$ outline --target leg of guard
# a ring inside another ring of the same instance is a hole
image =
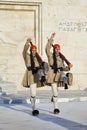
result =
[[[63,81],[65,85],[66,84],[69,83],[67,81],[67,77],[64,73],[62,76],[61,74],[60,81]]]
[[[73,74],[72,73],[68,73],[66,74],[67,78],[68,85],[70,85],[71,87],[73,80]]]
[[[53,83],[51,86],[53,95],[56,96],[58,96],[58,90],[57,83]]]
[[[35,110],[35,102],[36,98],[31,96],[31,99],[30,99],[32,106],[32,110]]]
[[[33,97],[37,96],[36,95],[36,84],[32,84],[31,86],[30,84],[30,95]]]
[[[30,87],[30,91],[31,99],[30,98],[32,106],[32,110],[36,109],[35,108],[35,104],[36,96],[36,84],[32,84]]]
[[[58,88],[56,83],[52,84],[51,88],[52,87],[53,98],[54,108],[58,108]]]
[[[64,74],[62,74],[60,80],[61,81],[65,82],[64,83],[64,88],[67,89],[68,89],[68,79],[66,75]]]
[[[58,97],[56,96],[57,97],[53,96],[53,98],[54,108],[58,108]]]

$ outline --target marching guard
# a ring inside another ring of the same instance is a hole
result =
[[[30,99],[32,106],[32,115],[38,115],[39,113],[39,109],[38,111],[35,106],[36,96],[36,92],[37,84],[40,80],[42,83],[45,81],[45,69],[46,71],[45,66],[48,65],[44,62],[43,61],[39,54],[37,53],[37,49],[36,45],[33,45],[31,41],[31,38],[28,38],[24,46],[23,52],[23,56],[25,63],[27,69],[26,70],[25,74],[23,78],[22,85],[25,87],[30,87],[30,92],[31,96]],[[28,49],[30,49],[30,53],[28,53]]]
[[[50,66],[49,69],[47,76],[47,83],[50,84],[51,84],[51,85],[53,96],[52,98],[54,106],[54,114],[58,114],[60,111],[58,108],[58,87],[57,85],[59,81],[63,81],[65,85],[65,89],[68,89],[68,78],[66,74],[65,75],[64,71],[70,71],[70,69],[72,66],[72,64],[68,61],[67,60],[62,54],[60,51],[60,45],[58,44],[54,44],[53,46],[54,36],[55,38],[55,33],[52,33],[52,34],[49,40],[48,41],[47,45],[46,46],[46,52],[48,60],[49,66]],[[51,47],[53,47],[53,52],[51,52]],[[66,67],[64,61],[68,64]]]

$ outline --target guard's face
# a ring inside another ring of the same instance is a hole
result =
[[[37,49],[35,48],[31,50],[33,56],[34,55],[35,55],[37,51]]]
[[[55,53],[58,54],[59,54],[60,50],[60,48],[55,48]]]

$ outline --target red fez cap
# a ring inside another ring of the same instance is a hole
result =
[[[31,45],[30,49],[32,50],[33,49],[37,49],[36,45]]]
[[[55,44],[53,45],[54,49],[59,48],[60,50],[60,45],[59,44]]]

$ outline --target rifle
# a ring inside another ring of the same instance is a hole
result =
[[[65,61],[67,65],[71,64],[61,52],[59,53],[63,60]]]

